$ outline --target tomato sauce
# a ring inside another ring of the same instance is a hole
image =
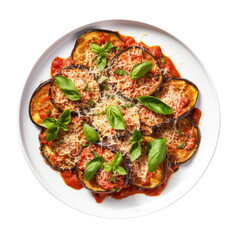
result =
[[[109,193],[92,193],[92,194],[95,199],[97,203],[101,203],[106,197],[110,197],[119,200],[128,197],[132,195],[139,194],[144,194],[148,196],[159,196],[161,193],[165,188],[170,178],[176,169],[180,167],[178,166],[171,166],[170,170],[168,172],[164,182],[160,185],[159,186],[152,189],[144,189],[138,188],[129,184],[119,192]]]
[[[198,125],[199,125],[202,114],[201,110],[197,108],[193,108],[190,114],[191,119]]]
[[[175,171],[178,170],[179,166],[171,166],[168,172],[164,182],[159,186],[152,189],[144,189],[138,188],[129,184],[126,185],[120,192],[108,193],[91,193],[95,199],[97,203],[103,202],[106,197],[110,197],[119,200],[135,194],[144,194],[148,196],[156,196],[160,195],[165,188],[170,178]],[[142,42],[136,42],[134,38],[130,36],[126,36],[119,34],[124,44],[118,47],[124,48],[136,45],[137,46],[143,47],[147,50],[154,56],[155,56],[159,63],[162,69],[166,69],[166,73],[168,77],[177,77],[175,78],[181,77],[175,66],[169,57],[165,56],[162,52],[161,47],[157,45],[149,47]],[[51,76],[55,75],[65,67],[75,63],[71,59],[71,57],[65,58],[56,57],[53,61],[51,65]],[[84,187],[83,186],[78,179],[75,173],[68,171],[64,171],[60,173],[60,174],[66,184],[71,187],[78,190]],[[194,120],[192,121],[196,122],[198,125],[202,114],[200,109],[194,108],[191,112],[190,117]],[[105,43],[109,40],[103,33],[100,37],[100,43]],[[42,142],[43,140],[43,136],[39,135]]]
[[[60,174],[63,179],[65,183],[65,184],[73,188],[74,189],[79,190],[84,187],[83,186],[78,179],[75,173],[74,173],[70,171],[64,171],[60,173]]]
[[[72,64],[74,62],[71,60],[71,56],[67,57],[69,58],[65,58],[55,57],[53,61],[52,62],[50,72],[52,77],[53,76],[57,74],[64,68]]]

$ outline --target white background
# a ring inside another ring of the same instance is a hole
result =
[[[103,0],[93,1],[22,1],[1,2],[0,26],[1,40],[0,48],[1,84],[0,92],[1,115],[0,119],[1,133],[0,214],[0,233],[1,239],[94,239],[129,239],[195,239],[239,239],[240,190],[239,123],[239,109],[240,85],[239,73],[240,67],[240,18],[238,2],[233,0],[223,1],[149,1],[107,1]],[[32,67],[39,57],[54,41],[75,28],[93,22],[107,19],[125,19],[141,21],[152,24],[165,30],[174,35],[190,47],[203,63],[209,72],[215,84],[219,97],[221,109],[221,132],[218,147],[210,166],[200,181],[188,194],[172,205],[161,211],[147,216],[133,219],[113,220],[94,217],[81,213],[65,205],[53,197],[37,180],[29,169],[21,151],[18,134],[18,108],[21,92],[27,77]]]

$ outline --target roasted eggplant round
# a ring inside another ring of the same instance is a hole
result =
[[[75,159],[79,154],[82,149],[82,145],[86,144],[87,140],[85,137],[83,130],[83,124],[87,123],[85,119],[81,117],[72,117],[71,122],[67,125],[68,131],[60,130],[58,136],[55,140],[48,142],[46,140],[46,129],[43,129],[39,136],[40,145],[40,150],[42,155],[48,164],[54,169],[59,171],[70,170],[74,169],[75,163]]]
[[[169,169],[168,161],[168,157],[166,155],[166,158],[158,165],[157,169],[153,172],[148,172],[148,162],[147,147],[149,142],[155,138],[153,138],[148,136],[144,136],[142,141],[141,144],[141,149],[142,149],[140,157],[133,161],[129,161],[130,172],[129,183],[140,188],[149,189],[155,188],[164,182],[166,176]]]
[[[109,78],[108,83],[112,85],[117,89],[124,95],[130,99],[134,100],[137,97],[143,95],[149,95],[154,92],[159,88],[163,80],[161,68],[156,58],[149,52],[145,49],[141,47],[136,46],[132,46],[124,49],[116,54],[113,58],[110,63]],[[133,80],[129,76],[133,67],[142,62],[151,62],[153,67],[145,74],[138,78]]]
[[[170,106],[173,110],[173,114],[169,115],[164,115],[156,113],[148,109],[142,105],[139,107],[139,111],[141,119],[141,126],[142,130],[148,129],[154,126],[159,125],[170,122],[177,119],[181,119],[187,116],[194,107],[197,101],[198,97],[198,89],[196,85],[186,79],[178,78],[172,78],[163,82],[163,83],[159,89],[155,91],[152,95],[158,98]]]
[[[107,30],[95,29],[89,29],[91,30],[81,32],[77,39],[74,47],[71,54],[72,60],[74,60],[76,64],[81,64],[85,65],[89,67],[95,67],[97,63],[96,55],[90,48],[90,44],[93,43],[97,44],[101,47],[102,47],[109,41],[111,41],[112,45],[116,47],[111,49],[111,50],[106,57],[109,61],[116,53],[123,45],[123,43],[120,36],[118,32],[111,31]]]
[[[169,161],[171,165],[178,165],[188,162],[195,153],[200,143],[200,131],[197,125],[196,126],[190,118],[185,118],[180,120],[169,123],[162,124],[161,126],[154,128],[153,135],[154,139],[155,138],[165,137],[166,141],[167,151],[169,157]]]
[[[68,109],[72,112],[78,112],[83,109],[93,107],[99,99],[100,95],[100,87],[96,79],[96,75],[92,73],[88,67],[81,65],[72,65],[67,67],[60,71],[60,73],[56,76],[63,76],[67,78],[73,82],[77,88],[81,96],[80,100],[76,101],[73,101],[69,99],[62,93],[60,89],[57,85],[55,79],[56,75],[50,86],[49,91],[50,98],[52,102],[56,107],[62,111]]]
[[[104,166],[109,163],[113,160],[117,153],[116,151],[110,149],[102,144],[92,144],[88,146],[83,148],[81,152],[77,158],[75,170],[78,178],[83,185],[90,190],[94,192],[109,192],[120,191],[124,185],[128,182],[129,172],[128,160],[123,154],[122,159],[120,166],[124,168],[127,174],[126,175],[122,175],[115,173],[115,175],[112,171],[106,172]],[[86,180],[84,177],[85,170],[88,163],[97,156],[102,157],[104,161],[102,166],[98,170],[90,180]]]
[[[53,80],[47,80],[39,85],[32,95],[29,106],[29,112],[30,118],[35,125],[39,126],[43,119],[47,117],[51,117],[56,118],[60,115],[60,111],[56,108],[54,106],[50,100],[49,93],[49,88],[52,81]]]
[[[101,136],[101,138],[111,138],[114,136],[118,136],[116,137],[128,135],[133,132],[134,129],[139,129],[140,119],[138,112],[138,109],[135,103],[126,99],[120,95],[115,93],[112,94],[104,93],[101,99],[95,106],[92,110],[91,108],[92,125],[97,129]],[[121,112],[123,119],[125,123],[125,129],[123,130],[116,130],[110,126],[110,125],[107,119],[106,112],[107,108],[111,105],[116,106]]]

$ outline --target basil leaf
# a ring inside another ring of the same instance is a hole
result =
[[[186,145],[186,143],[183,139],[183,143],[179,145],[177,145],[177,149],[183,149]]]
[[[109,164],[107,164],[104,166],[104,170],[107,172],[110,172],[112,170],[112,166],[109,162]]]
[[[49,108],[47,112],[46,111],[46,116],[50,114],[51,112],[51,110]]]
[[[85,88],[86,91],[93,92],[93,90],[88,87],[88,81],[86,81]]]
[[[148,71],[152,69],[153,65],[151,62],[147,61],[144,62],[138,63],[131,69],[131,71],[129,77],[134,80],[135,79],[139,78],[146,74]]]
[[[57,120],[53,119],[55,118],[50,118],[48,117],[44,119],[43,119],[41,123],[40,124],[42,127],[47,128],[55,127],[57,123]]]
[[[106,111],[102,111],[102,112],[92,114],[95,116],[104,115],[106,114]]]
[[[121,111],[117,107],[113,105],[109,105],[106,112],[108,122],[111,127],[117,130],[124,130],[125,128],[125,124]]]
[[[66,125],[70,123],[71,119],[71,114],[69,109],[64,110],[63,112],[59,117],[57,121],[59,124],[63,124]]]
[[[129,73],[128,73],[122,69],[119,68],[115,70],[114,73],[120,76],[125,75],[129,75]]]
[[[97,66],[100,71],[101,71],[105,68],[107,61],[105,56],[99,56],[97,59]]]
[[[119,166],[118,166],[115,171],[114,174],[125,175],[128,173],[126,171],[123,167]]]
[[[130,139],[130,143],[139,142],[143,141],[141,132],[136,129],[133,131],[133,136],[131,140]]]
[[[122,156],[121,152],[119,152],[114,156],[113,163],[115,165],[120,165],[120,164],[122,161]]]
[[[136,98],[138,102],[139,102],[145,106],[149,109],[157,113],[165,115],[168,115],[173,113],[173,109],[165,103],[159,99],[155,97],[151,96],[140,96]]]
[[[104,90],[109,90],[108,86],[104,83],[103,82],[102,86]]]
[[[150,141],[147,147],[148,161],[148,171],[150,172],[154,172],[157,168],[160,162],[161,163],[166,157],[167,152],[166,147],[166,142],[165,138],[158,138],[160,139],[155,139]]]
[[[111,42],[110,40],[109,42],[104,45],[102,49],[102,51],[107,52],[108,53],[113,47],[114,49],[114,47]]]
[[[94,53],[98,54],[102,52],[102,50],[100,46],[96,44],[92,43],[90,44],[90,48]]]
[[[65,131],[68,131],[68,128],[63,124],[59,124],[60,128],[61,128]]]
[[[55,127],[48,128],[46,131],[46,141],[48,142],[53,140],[57,138],[59,131],[60,127],[59,126],[55,126]]]
[[[84,179],[87,181],[91,180],[99,169],[100,169],[103,164],[104,160],[102,156],[97,156],[99,157],[96,157],[89,161],[86,165],[86,167],[84,173]]]
[[[132,162],[138,158],[141,154],[141,144],[139,142],[136,142],[132,143],[132,144],[129,151],[129,155]]]
[[[163,55],[162,54],[160,58],[161,64],[165,64],[165,59]]]
[[[81,97],[81,96],[77,88],[73,82],[67,78],[62,76],[55,76],[55,81],[57,85],[60,89],[63,94],[69,99],[73,101],[78,101]]]
[[[97,143],[98,141],[98,134],[94,128],[88,125],[84,124],[83,128],[84,134],[87,139],[90,143]]]

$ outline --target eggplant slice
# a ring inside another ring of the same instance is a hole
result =
[[[185,163],[190,160],[195,153],[200,143],[200,131],[197,125],[196,126],[190,118],[185,118],[175,122],[163,124],[161,126],[154,128],[153,134],[152,134],[154,138],[166,137],[167,152],[169,157],[169,161],[171,165],[179,165]]]
[[[141,47],[136,46],[132,46],[124,49],[115,55],[113,59],[111,60],[110,65],[109,75],[110,75],[108,82],[121,92],[124,95],[130,99],[134,100],[137,97],[143,95],[149,95],[159,88],[163,80],[161,68],[156,58],[149,52],[145,49]],[[143,76],[139,78],[134,80],[130,79],[129,75],[132,67],[139,63],[145,61],[149,61],[153,64],[153,68],[147,73]],[[122,74],[120,75],[116,73],[118,69],[124,70],[127,74]]]
[[[101,47],[102,47],[109,41],[111,41],[112,45],[118,47],[111,49],[111,50],[107,56],[107,60],[109,60],[115,55],[118,50],[116,49],[122,48],[123,44],[123,43],[120,36],[118,32],[111,31],[107,30],[95,29],[90,29],[90,30],[82,32],[78,37],[77,39],[71,55],[73,61],[74,59],[76,65],[77,64],[82,64],[96,69],[97,67],[96,63],[97,63],[96,59],[95,59],[97,55],[90,49],[90,44],[93,43],[97,44]]]
[[[129,172],[129,161],[124,155],[122,156],[123,160],[120,165],[127,171],[127,175],[117,175],[110,172],[105,172],[104,168],[100,168],[92,179],[88,181],[84,179],[84,172],[86,165],[89,161],[95,157],[94,151],[100,156],[104,157],[104,165],[112,161],[117,152],[110,149],[100,144],[93,144],[83,148],[81,152],[77,158],[77,161],[75,169],[77,176],[80,181],[85,187],[94,192],[112,192],[121,190],[124,185],[128,182]]]
[[[140,117],[138,113],[138,108],[135,103],[126,99],[120,95],[115,93],[112,94],[104,93],[100,101],[95,106],[95,108],[91,109],[92,125],[97,129],[100,134],[102,138],[110,138],[113,136],[123,136],[128,135],[133,132],[134,129],[139,129],[140,119]],[[107,108],[109,105],[113,105],[119,108],[121,112],[124,119],[125,125],[125,130],[116,130],[112,128],[109,124],[107,120],[106,112]]]
[[[153,172],[152,173],[148,172],[148,163],[147,146],[149,142],[154,139],[152,137],[144,136],[142,141],[141,144],[142,151],[140,157],[138,158],[134,161],[129,163],[130,170],[130,174],[129,183],[140,188],[147,189],[151,189],[156,187],[163,183],[169,169],[168,161],[168,157],[166,157],[164,161],[161,162],[158,166],[157,170]]]
[[[96,79],[97,79],[96,75],[92,73],[88,67],[81,65],[72,65],[67,67],[60,71],[61,72],[57,75],[66,77],[73,82],[76,86],[81,95],[80,100],[76,101],[69,100],[61,91],[57,85],[54,78],[50,86],[49,91],[50,98],[52,102],[56,107],[62,111],[68,109],[72,112],[77,112],[85,108],[89,108],[95,105],[95,103],[99,100],[100,94],[100,87]]]
[[[60,114],[59,110],[56,108],[54,106],[50,100],[49,93],[49,88],[52,81],[53,80],[47,80],[39,85],[32,95],[29,106],[29,113],[31,121],[38,126],[40,126],[40,124],[44,118],[49,117],[58,118]]]
[[[159,89],[155,91],[152,95],[153,95],[172,107],[174,113],[170,115],[162,115],[154,112],[146,108],[145,106],[141,105],[139,109],[140,117],[141,115],[142,130],[149,129],[156,125],[160,125],[164,123],[172,122],[173,120],[185,118],[190,112],[194,107],[197,101],[198,97],[198,89],[196,85],[186,79],[178,78],[172,78],[163,82],[163,83]]]
[[[56,139],[47,143],[45,139],[46,133],[46,129],[43,129],[39,136],[40,144],[41,144],[40,149],[42,155],[48,164],[54,169],[59,171],[72,170],[75,165],[75,159],[79,154],[82,149],[82,145],[86,144],[87,140],[84,135],[83,128],[83,123],[87,123],[84,118],[78,117],[72,117],[71,122],[67,125],[68,131],[64,131],[61,129],[58,135],[57,139]]]

